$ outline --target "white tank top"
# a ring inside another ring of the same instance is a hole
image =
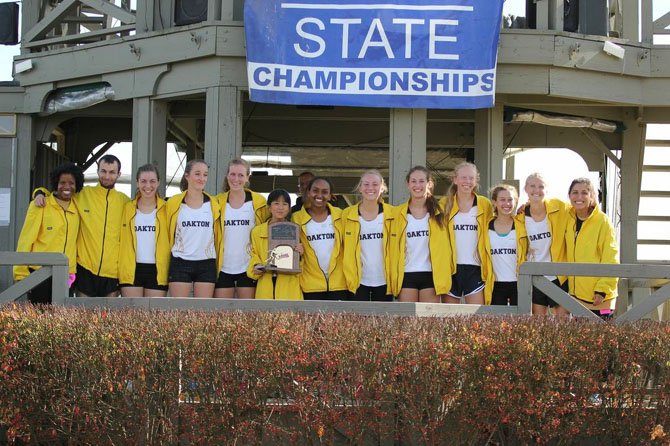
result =
[[[544,219],[537,223],[529,214],[528,208],[524,221],[529,243],[527,261],[536,262],[552,262],[551,251],[552,235],[549,229],[548,218],[545,214]],[[544,276],[551,281],[556,280],[556,276]]]
[[[174,256],[185,260],[194,261],[210,259],[216,259],[216,251],[214,238],[213,217],[210,203],[205,201],[199,209],[193,209],[189,207],[184,203],[181,204],[177,220],[175,234],[175,241],[171,251]]]
[[[410,272],[432,272],[432,265],[430,260],[429,237],[429,214],[426,214],[423,218],[419,219],[414,218],[409,212],[407,216],[405,262],[404,269],[405,273]]]
[[[502,235],[498,234],[493,228],[493,221],[488,231],[491,248],[490,252],[495,280],[499,282],[517,282],[517,276],[516,267],[517,263],[517,252],[516,233],[514,227],[509,233]]]
[[[477,206],[473,206],[467,213],[463,212],[458,212],[454,217],[453,222],[453,226],[455,237],[456,246],[457,264],[480,266],[481,263],[478,252],[478,232],[477,215],[478,211]]]
[[[381,286],[386,284],[385,270],[384,265],[384,244],[383,239],[384,217],[383,213],[379,213],[375,219],[371,221],[366,220],[361,216],[359,216],[360,230],[361,263],[362,265],[361,284],[366,286],[373,287]]]
[[[156,216],[157,210],[155,209],[151,212],[147,214],[142,213],[138,208],[135,216],[136,250],[136,263],[155,264],[156,240]]]
[[[307,223],[306,228],[307,239],[315,253],[320,267],[327,278],[328,278],[330,261],[335,241],[335,233],[331,215],[330,215],[322,222],[317,222],[312,219]]]
[[[224,232],[224,246],[225,246],[221,271],[230,274],[239,274],[245,272],[250,260],[250,234],[255,225],[255,215],[252,201],[246,201],[240,208],[235,209],[227,202],[225,209]]]

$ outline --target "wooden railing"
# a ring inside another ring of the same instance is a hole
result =
[[[0,266],[27,265],[43,265],[42,268],[38,269],[22,280],[16,283],[0,293],[0,304],[2,304],[14,301],[50,277],[52,278],[52,296],[54,296],[53,302],[57,304],[64,303],[64,296],[68,296],[68,259],[62,253],[34,253],[12,252],[0,252]]]

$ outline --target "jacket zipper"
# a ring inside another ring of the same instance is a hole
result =
[[[99,267],[97,275],[101,275],[100,274],[102,268],[104,256],[104,251],[106,235],[107,223],[108,214],[109,200],[109,195],[110,191],[108,190],[107,189],[106,196],[106,204],[104,224],[101,255]]]

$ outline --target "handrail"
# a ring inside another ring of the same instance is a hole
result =
[[[545,275],[631,278],[644,279],[670,279],[670,266],[666,265],[646,264],[614,264],[526,262],[521,265],[519,273],[518,288],[519,313],[530,313],[532,305],[532,289],[533,285],[538,288],[559,304],[575,315],[599,319],[588,309],[571,296],[545,278]],[[670,284],[666,284],[654,292],[643,302],[635,306],[616,318],[615,323],[620,324],[640,319],[666,301],[670,300]]]
[[[52,277],[52,302],[55,304],[61,304],[65,302],[65,298],[68,294],[68,282],[69,270],[67,257],[61,253],[52,253],[48,252],[40,253],[12,252],[0,252],[0,266],[27,265],[41,265],[43,267],[33,272],[26,278],[14,284],[0,293],[0,304],[12,302],[50,277]]]

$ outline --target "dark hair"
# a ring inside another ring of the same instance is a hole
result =
[[[106,154],[101,157],[98,161],[98,169],[100,165],[100,164],[104,162],[104,163],[109,164],[116,163],[118,167],[118,170],[120,173],[121,169],[121,162],[117,156],[110,154]]]
[[[291,199],[290,195],[286,190],[282,189],[276,189],[272,191],[268,194],[267,200],[268,206],[273,202],[277,201],[279,198],[283,198],[286,203],[287,203],[290,208],[291,204]]]
[[[298,178],[303,177],[308,175],[314,177],[315,175],[310,171],[302,171],[298,176]]]
[[[202,159],[191,159],[186,165],[184,169],[184,173],[180,181],[180,190],[183,192],[188,189],[188,182],[186,176],[190,173],[192,169],[195,164],[203,164],[209,167],[207,163]]]
[[[505,191],[509,192],[514,201],[514,206],[516,207],[518,200],[518,193],[515,187],[511,185],[502,183],[497,185],[492,188],[490,193],[492,201],[497,201],[500,192]],[[497,215],[497,209],[494,204],[494,215],[498,216]]]
[[[428,193],[425,204],[429,215],[437,222],[439,227],[442,228],[445,226],[446,217],[445,213],[441,208],[438,201],[433,194],[434,180],[430,171],[425,166],[413,166],[406,175],[406,182],[409,183],[411,174],[418,171],[423,172],[426,176],[427,182],[426,189]]]
[[[308,184],[307,191],[311,190],[312,187],[315,182],[320,180],[325,181],[329,185],[330,193],[333,194],[333,185],[330,179],[321,176],[317,176],[317,177],[312,178]]]
[[[141,166],[137,169],[136,176],[136,181],[139,181],[140,174],[146,172],[152,172],[156,174],[158,180],[160,180],[160,175],[157,167],[153,164],[149,163]]]
[[[596,190],[592,181],[588,178],[584,177],[580,177],[573,180],[569,186],[568,195],[571,193],[575,185],[579,184],[583,184],[587,189],[589,193],[590,199],[589,208],[589,212],[592,212],[598,204],[598,194]]]
[[[82,170],[75,164],[71,162],[65,162],[54,169],[50,174],[50,178],[52,191],[57,191],[58,185],[60,178],[63,174],[68,174],[72,175],[75,181],[75,188],[77,193],[83,188],[84,182],[84,175]]]

